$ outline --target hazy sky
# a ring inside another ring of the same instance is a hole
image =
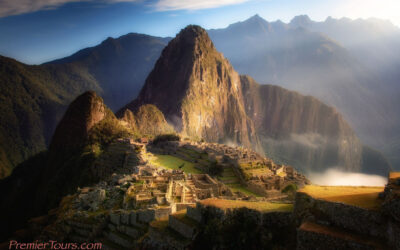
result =
[[[364,18],[375,17],[389,20],[400,27],[400,0],[0,0],[0,55],[12,57],[27,63],[39,63],[66,56],[82,48],[95,45],[110,36],[115,37],[131,32],[143,33],[160,36],[173,36],[182,28],[189,24],[197,24],[207,28],[222,28],[231,23],[244,20],[253,15],[257,14],[269,21],[281,20],[287,22],[297,15],[306,14],[312,19],[318,21],[324,20],[329,16],[335,17]]]

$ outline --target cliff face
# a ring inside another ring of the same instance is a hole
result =
[[[343,118],[335,109],[326,105],[313,97],[300,95],[296,92],[290,91],[277,86],[269,85],[259,85],[252,78],[245,76],[241,77],[247,115],[254,121],[256,130],[260,137],[264,150],[268,156],[291,164],[305,171],[315,170],[320,171],[328,167],[341,167],[346,170],[355,171],[361,171],[362,144],[346,121]]]
[[[246,114],[243,105],[243,98],[240,85],[240,78],[226,59],[219,53],[215,49],[205,30],[197,26],[188,26],[177,35],[164,50],[147,80],[137,99],[129,104],[119,112],[121,116],[126,108],[134,111],[144,104],[153,104],[161,110],[169,122],[174,125],[176,130],[192,137],[203,138],[208,141],[219,142],[231,142],[258,149],[259,145],[253,124]]]

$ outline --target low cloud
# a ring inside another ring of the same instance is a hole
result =
[[[4,17],[9,16],[16,15],[33,12],[41,10],[48,10],[55,9],[67,3],[80,2],[112,3],[123,2],[136,2],[140,0],[102,0],[98,1],[94,0],[0,0],[0,17]]]
[[[313,184],[331,186],[383,186],[387,183],[387,179],[381,176],[377,175],[371,175],[359,173],[354,173],[344,172],[337,169],[329,169],[323,173],[309,173],[307,176]]]
[[[194,10],[214,8],[220,7],[228,5],[240,4],[241,3],[247,2],[250,0],[158,0],[154,5],[155,9],[158,11],[162,11],[185,10]]]

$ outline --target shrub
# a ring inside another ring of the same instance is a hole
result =
[[[283,193],[292,193],[296,191],[297,191],[298,188],[296,184],[292,183],[288,185],[284,188],[282,190]]]
[[[180,136],[176,134],[162,134],[164,135],[160,135],[156,136],[154,140],[153,139],[153,144],[155,144],[155,145],[161,142],[172,141],[178,141],[180,140]]]

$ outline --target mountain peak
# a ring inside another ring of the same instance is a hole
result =
[[[182,29],[178,35],[179,36],[191,36],[195,37],[198,36],[207,35],[207,31],[200,26],[196,25],[189,25]]]
[[[240,84],[240,77],[227,60],[215,48],[206,31],[198,26],[190,25],[181,31],[168,45],[163,51],[153,70],[148,77],[137,99],[118,112],[118,116],[123,116],[125,109],[130,109],[135,114],[144,104],[152,104],[161,110],[168,122],[174,125],[175,130],[193,138],[203,138],[208,141],[217,142],[228,141],[249,147],[258,147],[259,143],[254,131],[254,126],[245,113],[243,105]]]
[[[312,22],[312,21],[308,15],[297,15],[299,16],[295,16],[290,22],[290,26],[295,27],[305,27],[309,26]]]
[[[49,149],[58,148],[73,147],[81,145],[86,138],[90,129],[96,124],[105,118],[106,114],[106,108],[101,97],[100,97],[93,91],[87,91],[79,96],[71,103],[62,119],[56,129]]]
[[[254,24],[254,23],[262,25],[268,25],[268,21],[267,21],[257,14],[253,16],[242,22],[243,23],[247,23]]]
[[[214,46],[205,29],[197,25],[189,25],[181,30],[174,40],[172,40],[168,47],[174,47],[174,48],[178,47],[185,48],[186,52],[191,51],[197,51],[201,50],[214,49]]]
[[[265,20],[257,14],[256,14],[254,15],[247,20]]]

